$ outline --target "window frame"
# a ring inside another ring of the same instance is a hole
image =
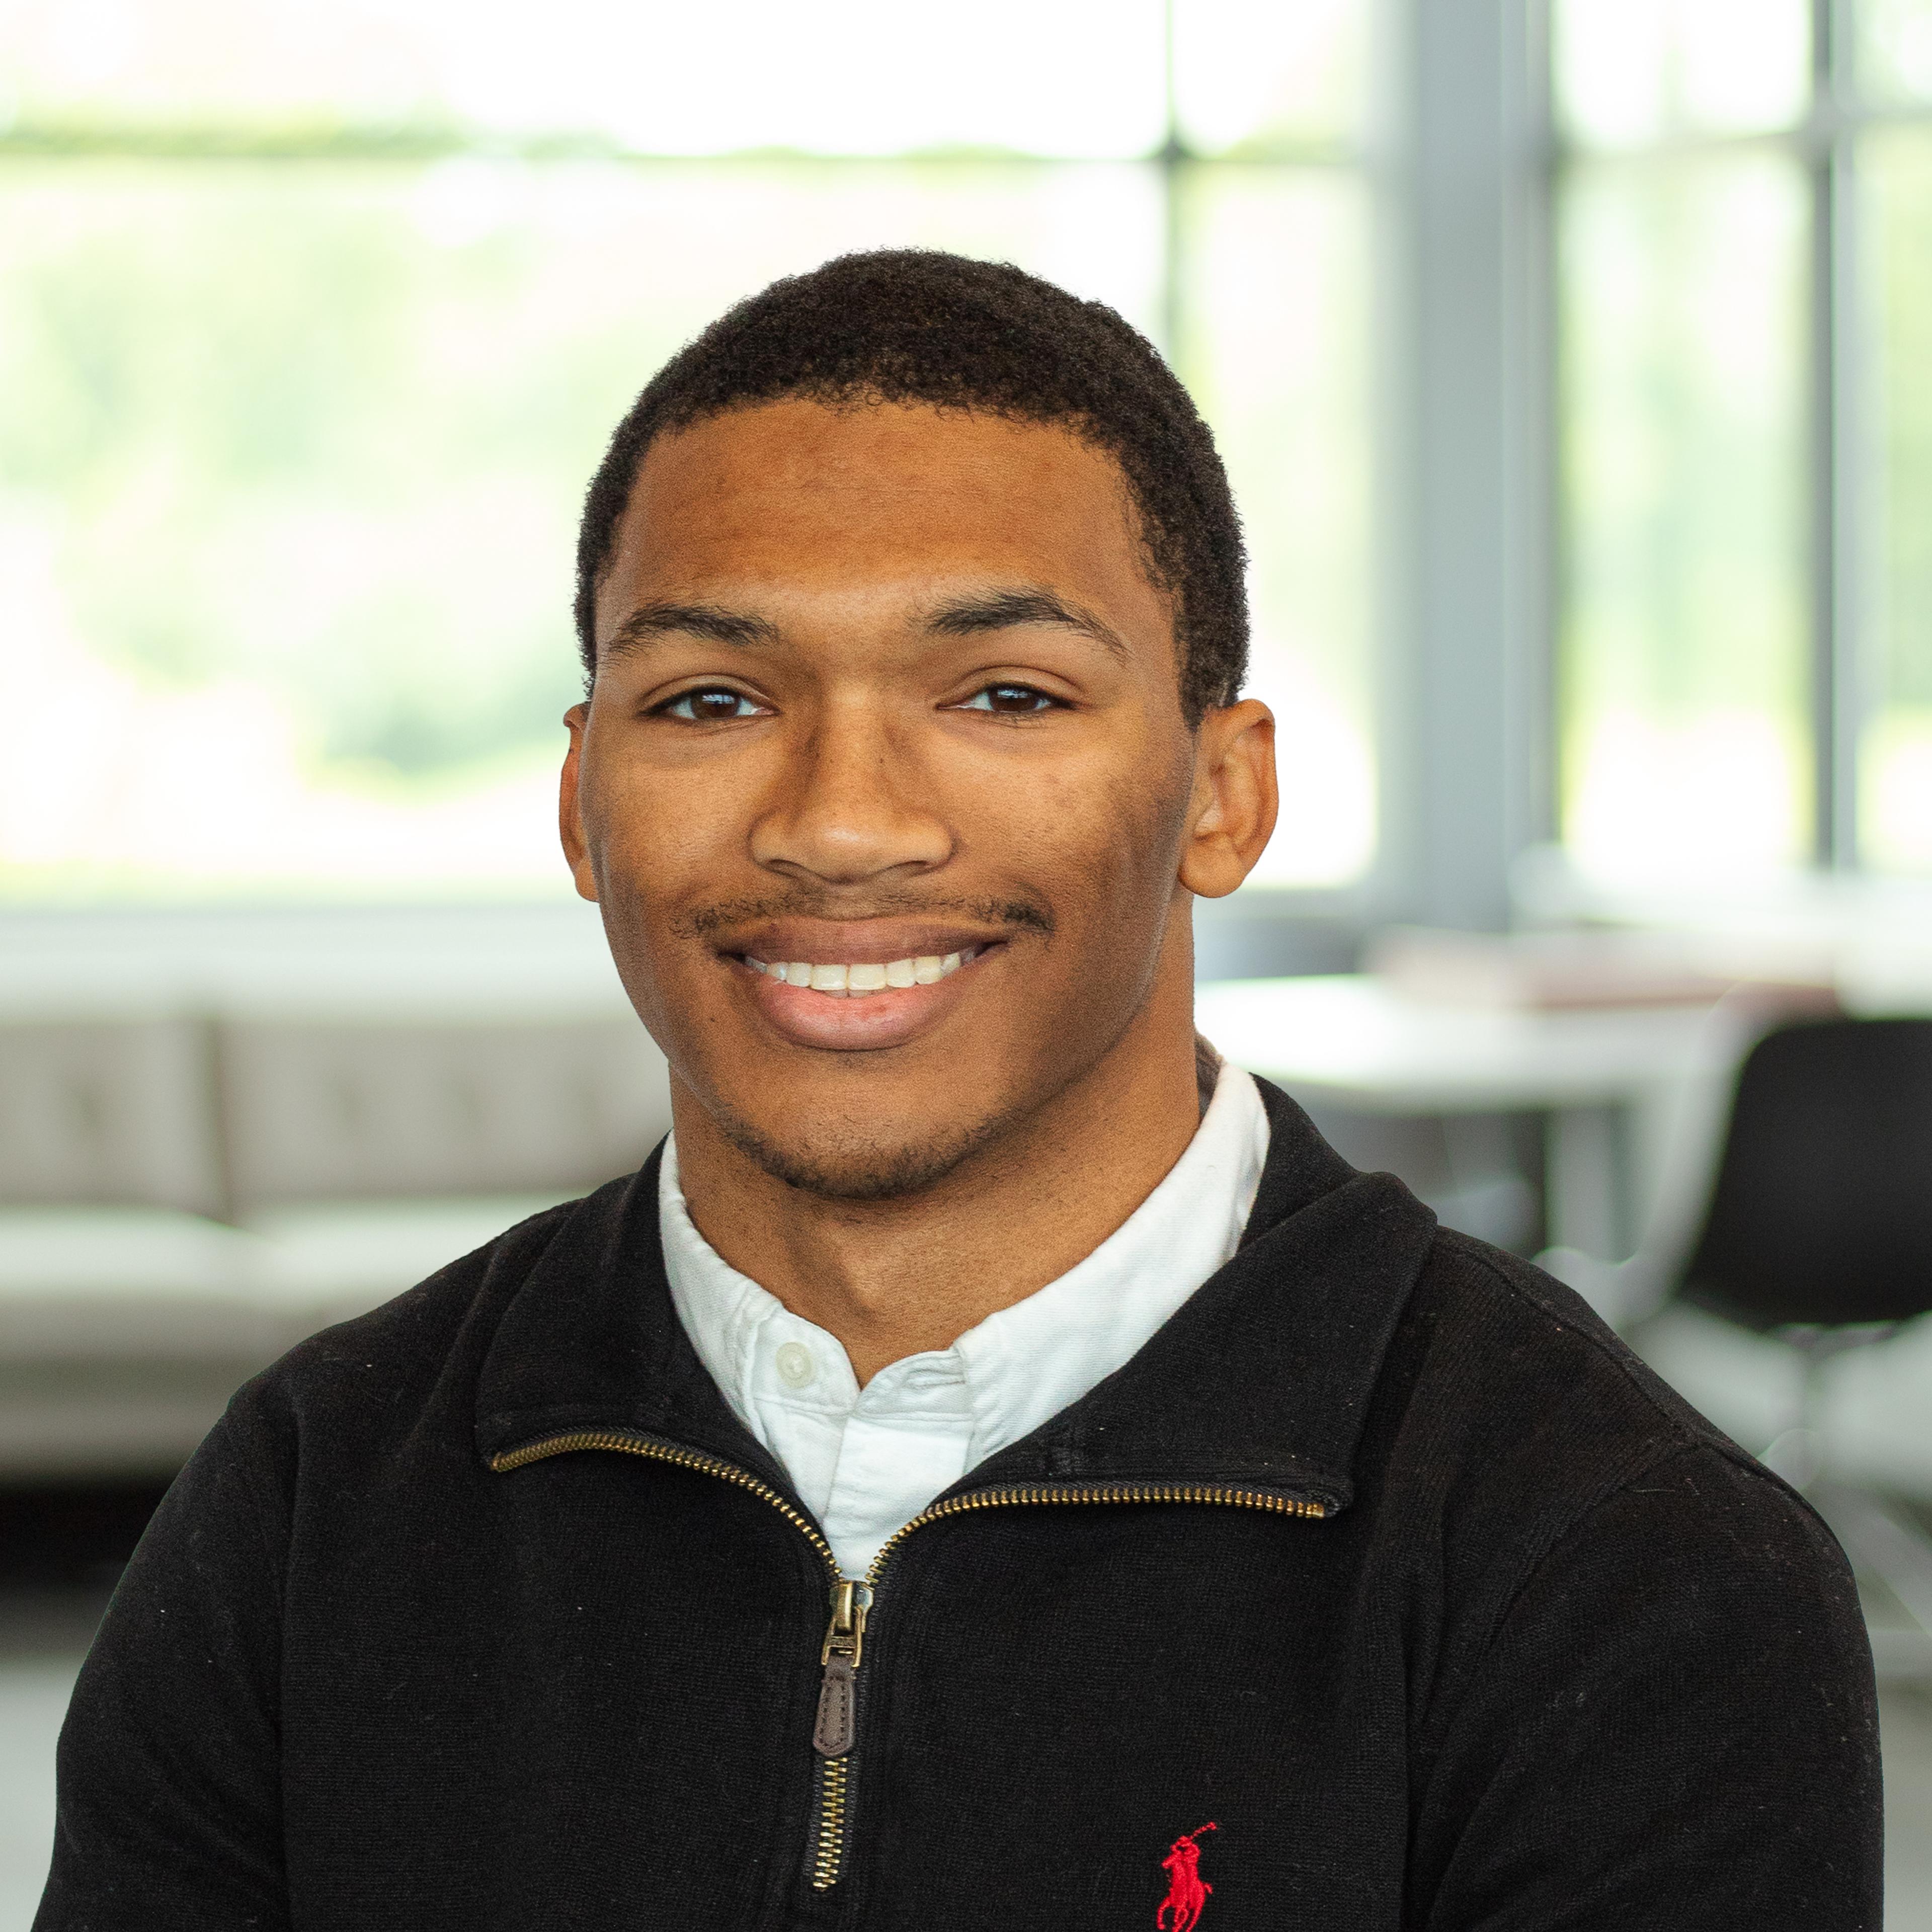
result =
[[[1676,135],[1640,146],[1600,151],[1566,140],[1553,125],[1544,165],[1550,203],[1558,208],[1568,182],[1578,170],[1669,163],[1672,158],[1757,150],[1786,156],[1803,173],[1808,210],[1804,281],[1802,501],[1807,586],[1805,700],[1813,799],[1808,862],[1820,871],[1847,874],[1864,872],[1859,824],[1861,745],[1878,704],[1878,682],[1867,599],[1866,530],[1875,469],[1867,402],[1870,309],[1860,226],[1858,154],[1866,134],[1903,125],[1932,130],[1932,103],[1876,103],[1862,94],[1856,61],[1860,0],[1808,0],[1811,52],[1806,112],[1798,122],[1778,131]],[[1562,533],[1568,526],[1568,505],[1552,500],[1552,566],[1562,600],[1568,596]],[[1546,403],[1561,437],[1553,383]],[[1550,272],[1554,285],[1556,224],[1552,223]],[[1550,757],[1559,756],[1552,716]],[[1556,0],[1539,0],[1546,20]]]

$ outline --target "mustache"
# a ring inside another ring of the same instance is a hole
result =
[[[683,939],[709,940],[723,932],[766,921],[788,917],[844,922],[889,917],[958,917],[977,925],[1004,925],[1052,936],[1056,923],[1048,908],[1037,901],[1025,898],[928,897],[911,892],[874,894],[857,902],[832,892],[806,889],[778,895],[723,900],[682,915],[670,922],[673,932]]]

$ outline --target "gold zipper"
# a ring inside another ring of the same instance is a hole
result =
[[[495,1473],[508,1473],[557,1454],[591,1450],[630,1454],[715,1476],[742,1488],[773,1506],[808,1540],[837,1583],[844,1580],[831,1546],[811,1520],[768,1484],[719,1457],[628,1432],[607,1430],[569,1432],[540,1439],[492,1456],[489,1466]]]
[[[843,1756],[822,1761],[820,1784],[820,1800],[812,1868],[812,1886],[815,1891],[826,1892],[838,1883],[842,1867],[850,1778],[850,1759]]]
[[[866,1573],[866,1584],[874,1587],[882,1565],[911,1532],[929,1522],[969,1510],[1033,1504],[1184,1504],[1252,1508],[1304,1518],[1323,1518],[1328,1507],[1321,1501],[1290,1498],[1266,1492],[1209,1485],[1103,1484],[1073,1486],[1027,1484],[969,1492],[934,1504],[901,1527],[884,1544]]]
[[[1304,1519],[1325,1518],[1328,1506],[1320,1500],[1292,1498],[1268,1492],[1207,1484],[1094,1484],[1084,1485],[1021,1484],[969,1492],[937,1503],[902,1525],[883,1545],[862,1580],[845,1577],[828,1542],[812,1521],[770,1486],[719,1457],[620,1431],[580,1431],[554,1436],[492,1456],[490,1468],[503,1474],[554,1455],[582,1450],[604,1450],[634,1454],[718,1477],[769,1502],[805,1535],[826,1564],[832,1577],[831,1618],[821,1648],[822,1682],[813,1742],[820,1759],[818,1798],[811,1859],[812,1888],[823,1892],[836,1886],[842,1871],[850,1799],[851,1750],[856,1735],[856,1683],[868,1615],[882,1568],[910,1532],[931,1522],[971,1510],[1035,1504],[1180,1504],[1254,1509]]]

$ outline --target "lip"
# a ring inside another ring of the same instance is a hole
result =
[[[938,956],[1000,944],[1010,935],[1004,931],[929,920],[882,918],[842,922],[797,919],[769,920],[736,932],[718,950],[739,958],[750,957],[768,962],[804,961],[821,964],[887,964],[902,958]]]
[[[880,939],[874,928],[860,943],[832,938],[837,928],[816,926],[808,942],[819,950],[776,949],[769,955],[748,944],[732,948],[722,961],[767,1024],[793,1045],[822,1051],[875,1052],[905,1044],[944,1020],[988,970],[996,970],[1007,949],[1004,940],[963,934],[958,928],[894,926],[891,940]],[[782,982],[743,963],[746,955],[762,959],[809,959],[818,963],[889,963],[896,959],[977,948],[976,956],[933,985],[878,989],[858,998],[838,998]]]

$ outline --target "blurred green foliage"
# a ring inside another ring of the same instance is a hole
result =
[[[1806,591],[1803,410],[1804,182],[1796,164],[1780,157],[1744,154],[1667,164],[1624,164],[1579,169],[1565,182],[1562,205],[1562,407],[1565,530],[1565,691],[1573,708],[1624,704],[1665,714],[1733,705],[1792,714],[1804,704]]]
[[[1595,865],[1667,869],[1694,852],[1702,865],[1802,860],[1810,817],[1805,376],[1806,183],[1794,156],[1746,149],[1578,164],[1564,172],[1558,201],[1562,604],[1558,680],[1562,806],[1565,834]]]
[[[1860,174],[1867,189],[1868,252],[1874,291],[1877,362],[1870,390],[1879,467],[1876,527],[1880,536],[1878,581],[1872,614],[1885,698],[1892,705],[1932,706],[1932,131],[1916,130],[1868,136],[1860,158]]]
[[[576,685],[568,621],[569,530],[576,499],[616,410],[670,345],[626,315],[620,329],[587,312],[526,326],[543,237],[511,222],[440,244],[424,235],[423,174],[376,164],[99,162],[12,167],[1,200],[8,268],[0,280],[0,486],[56,514],[71,621],[92,651],[150,679],[190,685],[234,677],[266,680],[292,700],[314,756],[425,775],[549,741]],[[520,339],[478,344],[479,321],[521,312]]]
[[[1146,164],[691,162],[503,159],[22,158],[0,172],[0,532],[35,528],[53,550],[54,618],[71,649],[160,689],[264,688],[290,718],[313,782],[459,791],[554,752],[579,680],[569,621],[575,513],[604,441],[637,388],[683,340],[764,281],[854,247],[925,243],[1018,262],[1158,327],[1166,221],[1160,170]],[[1255,554],[1259,687],[1293,700],[1313,683],[1328,708],[1307,728],[1368,752],[1368,206],[1352,170],[1202,161],[1184,171],[1181,364],[1222,430]],[[1281,877],[1346,877],[1366,862],[1372,837],[1372,782],[1328,806],[1330,824],[1280,841]],[[44,610],[16,650],[58,653]]]

